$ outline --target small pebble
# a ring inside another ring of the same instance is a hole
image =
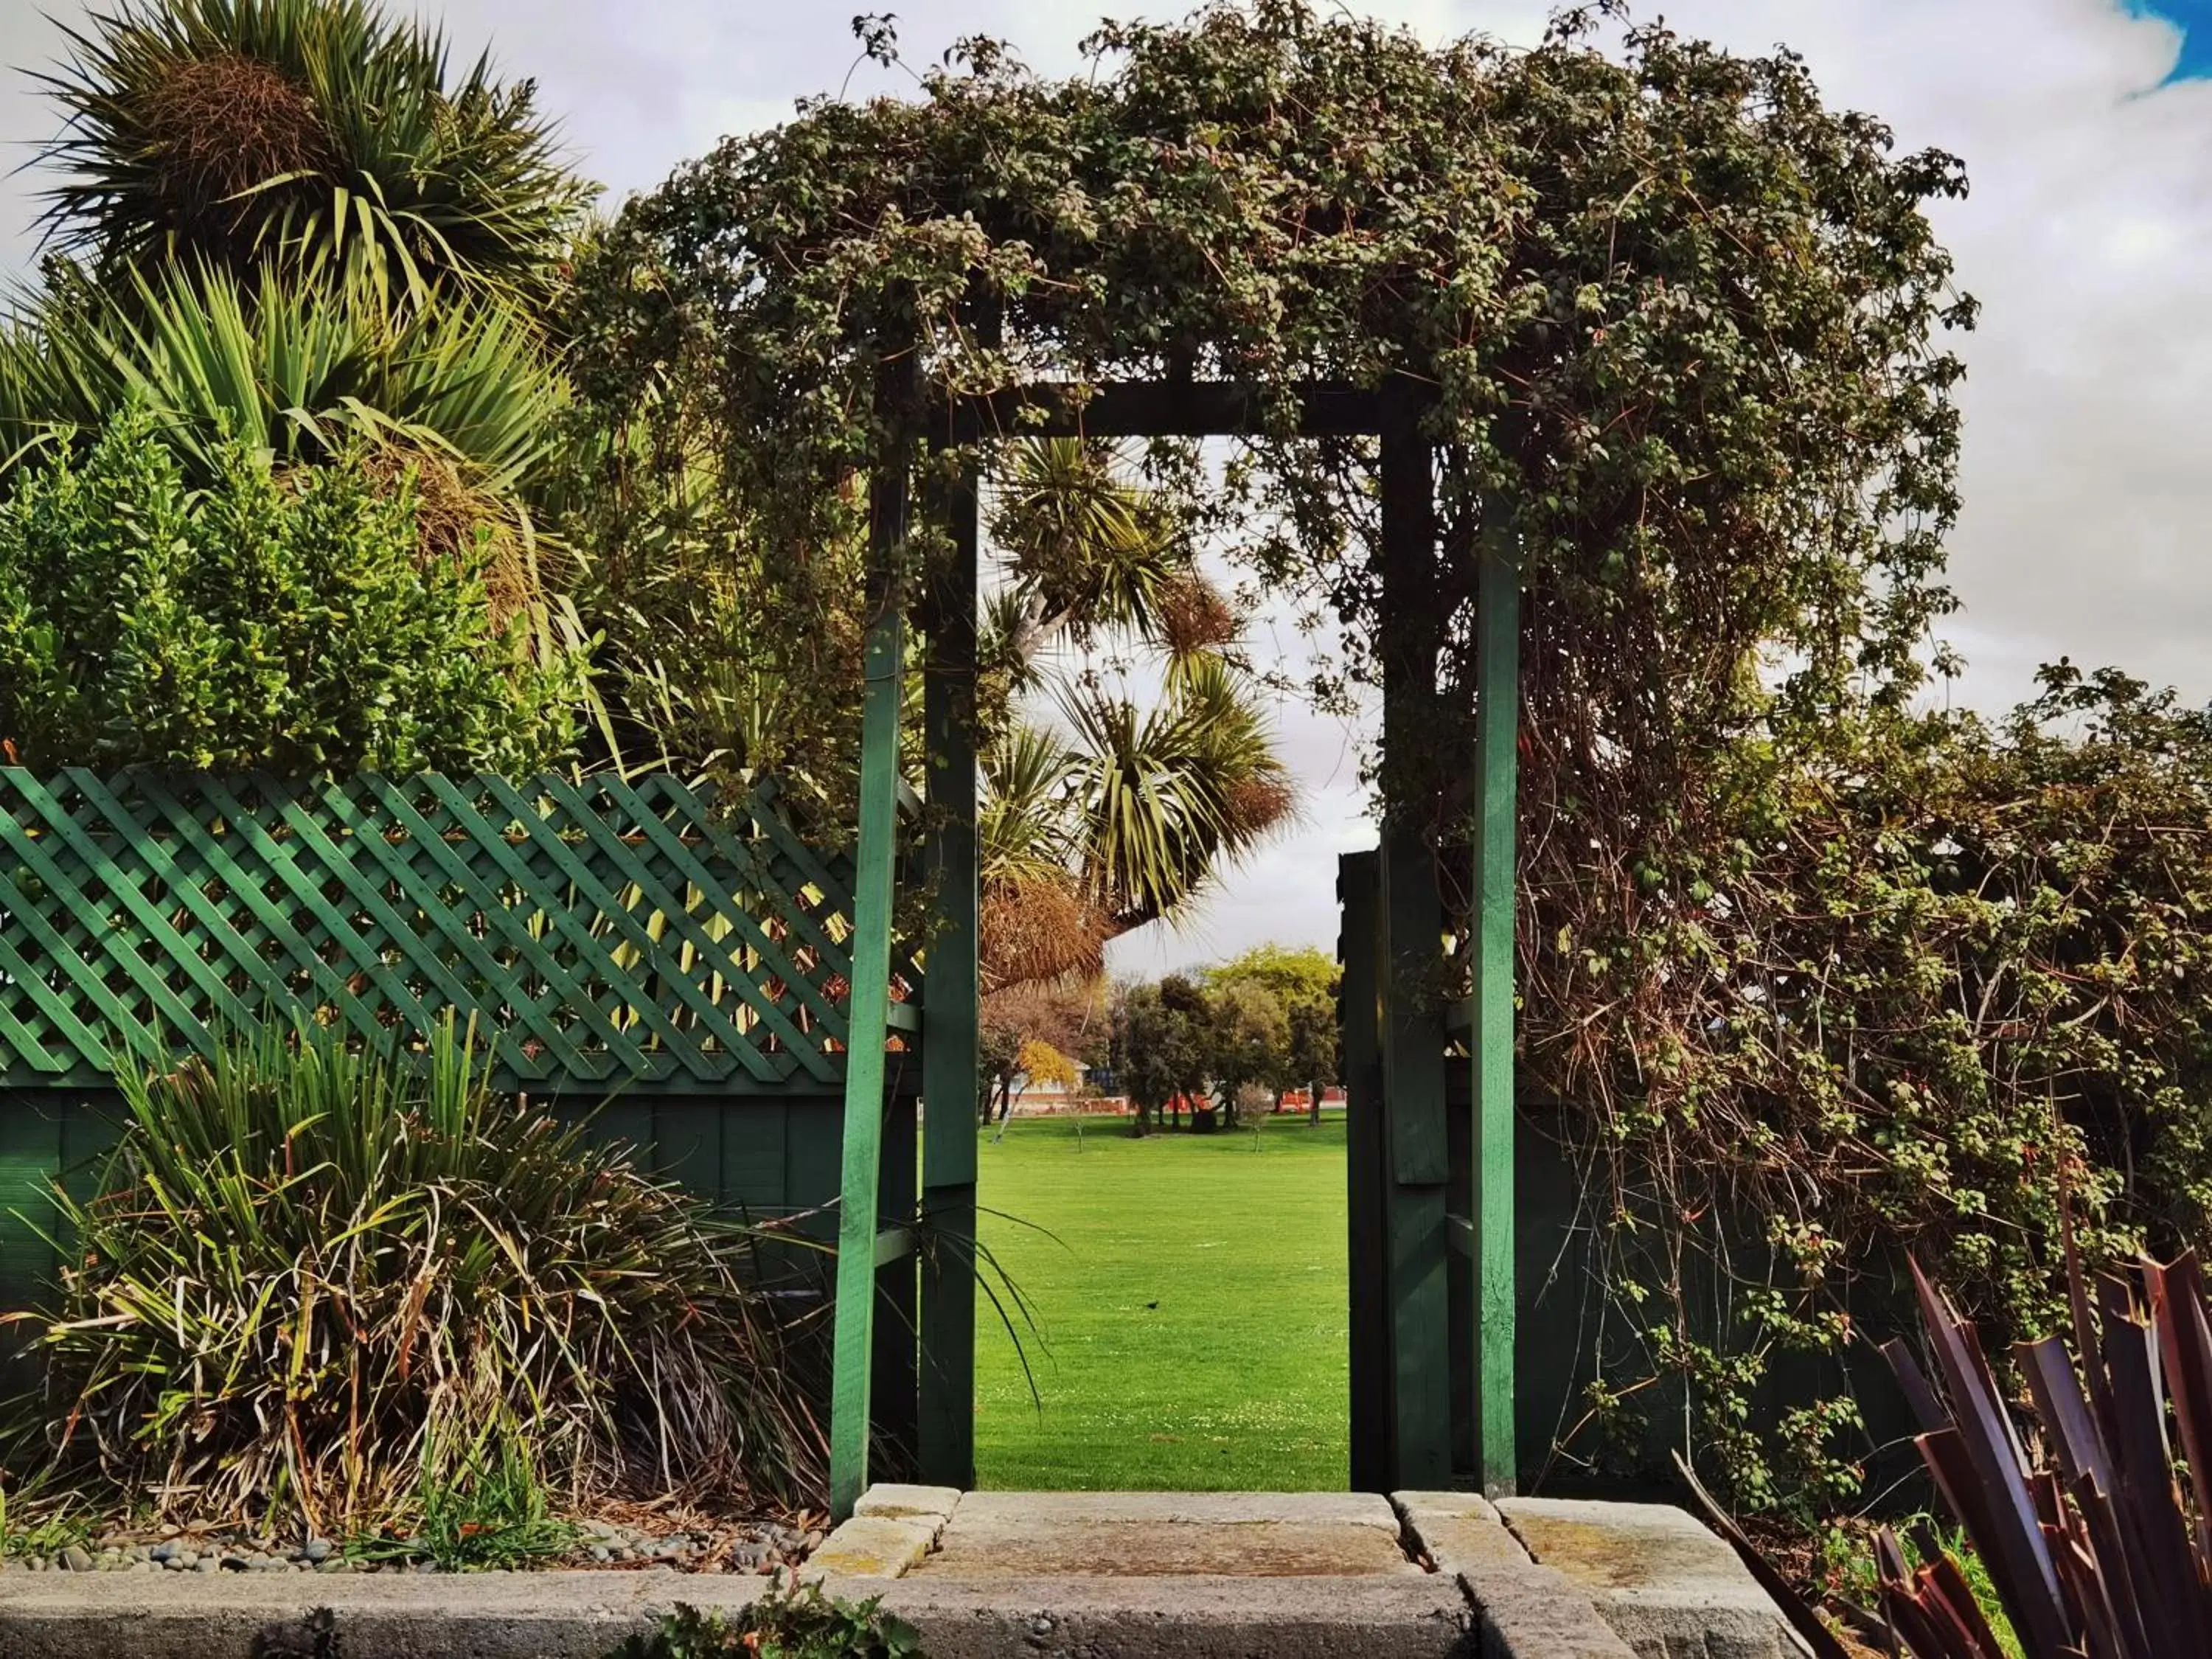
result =
[[[308,1540],[302,1553],[306,1559],[311,1562],[320,1562],[328,1559],[332,1553],[333,1546],[331,1540],[325,1538],[318,1537]]]

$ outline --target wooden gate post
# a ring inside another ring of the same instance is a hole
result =
[[[1385,810],[1380,865],[1382,1023],[1380,1036],[1387,1184],[1384,1228],[1390,1335],[1393,1486],[1441,1489],[1449,1485],[1452,1470],[1448,1221],[1449,1146],[1445,1091],[1445,1042],[1439,980],[1443,930],[1435,852],[1417,802]],[[1383,768],[1405,778],[1407,759],[1435,730],[1437,660],[1442,641],[1435,599],[1437,573],[1432,452],[1411,398],[1398,394],[1383,406],[1380,445]]]
[[[1386,1492],[1393,1489],[1391,1324],[1388,1291],[1385,1166],[1379,1032],[1380,997],[1379,859],[1375,853],[1355,853],[1340,857],[1338,888],[1340,912],[1339,1009],[1346,1092],[1347,1207],[1350,1486],[1353,1491]]]
[[[1475,1243],[1475,1468],[1486,1494],[1510,1495],[1517,1480],[1515,1388],[1516,1265],[1514,1023],[1521,582],[1517,562],[1504,534],[1486,526],[1479,552],[1476,679],[1478,805],[1474,866],[1472,1054],[1474,1124],[1472,1187]]]
[[[881,1253],[897,1254],[896,1238],[879,1240],[878,1205],[885,1105],[885,1064],[897,805],[898,730],[902,694],[904,592],[896,568],[908,532],[908,459],[903,441],[888,436],[872,471],[869,592],[873,610],[866,640],[858,835],[833,1349],[830,1502],[833,1520],[848,1518],[868,1481],[875,1289]],[[884,371],[881,390],[894,434],[910,402],[911,350]]]
[[[923,1261],[921,1318],[919,1477],[927,1483],[964,1489],[973,1485],[975,1319],[976,1146],[980,1009],[980,853],[977,832],[976,706],[979,500],[973,467],[965,465],[957,477],[929,491],[929,508],[951,537],[951,559],[930,593],[924,705],[927,800],[931,821],[927,860],[934,901],[934,925],[928,939],[923,1019],[923,1224],[929,1245]],[[965,408],[932,432],[933,447],[973,441],[976,422]]]

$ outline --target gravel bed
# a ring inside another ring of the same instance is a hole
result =
[[[53,1552],[7,1559],[0,1567],[3,1573],[62,1571],[141,1573],[303,1572],[434,1573],[444,1570],[427,1558],[389,1559],[392,1544],[380,1545],[376,1559],[332,1540],[317,1538],[298,1543],[227,1534],[146,1536],[110,1533]],[[625,1571],[654,1567],[703,1572],[763,1574],[798,1564],[823,1540],[823,1533],[765,1521],[720,1525],[710,1530],[654,1530],[591,1519],[576,1523],[576,1540],[568,1552],[533,1559],[527,1569]]]

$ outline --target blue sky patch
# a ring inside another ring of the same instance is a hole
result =
[[[2156,16],[2166,20],[2182,31],[2184,39],[2180,56],[2171,78],[2180,79],[2212,76],[2212,0],[2124,0],[2128,9],[2137,15]]]

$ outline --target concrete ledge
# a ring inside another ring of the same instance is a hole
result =
[[[1685,1511],[1663,1504],[1510,1498],[1497,1505],[1504,1520],[1536,1561],[1553,1568],[1587,1594],[1601,1615],[1639,1659],[1779,1659],[1797,1650],[1781,1615],[1727,1543]]]
[[[0,1583],[0,1654],[9,1659],[598,1659],[679,1603],[739,1613],[762,1593],[764,1580],[655,1570],[445,1575],[10,1575]]]
[[[1483,1659],[1630,1659],[1631,1650],[1603,1618],[1589,1593],[1559,1572],[1535,1563],[1504,1526],[1496,1508],[1473,1493],[1418,1492],[1396,1493],[1393,1499],[1415,1545],[1462,1590],[1474,1611]]]
[[[1143,1524],[1216,1526],[1254,1522],[1328,1526],[1363,1526],[1378,1528],[1395,1537],[1401,1528],[1389,1502],[1378,1495],[1340,1492],[972,1492],[962,1496],[952,1516],[961,1529],[979,1523],[1128,1522]]]
[[[1467,1608],[1453,1581],[1440,1576],[1266,1578],[1194,1576],[1136,1580],[1077,1576],[1021,1578],[961,1578],[923,1574],[890,1584],[830,1582],[830,1594],[849,1597],[881,1593],[884,1607],[918,1629],[928,1659],[1473,1659],[1475,1652]]]

